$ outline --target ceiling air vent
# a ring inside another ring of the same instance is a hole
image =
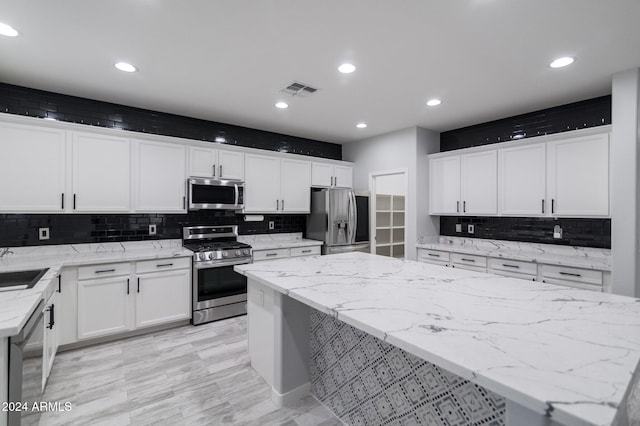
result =
[[[307,97],[315,93],[318,89],[299,82],[294,82],[285,87],[280,91],[284,93],[293,96]]]

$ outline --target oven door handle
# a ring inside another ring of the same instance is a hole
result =
[[[235,192],[235,204],[236,208],[238,206],[239,198],[239,189],[237,184],[234,184]]]
[[[229,260],[224,260],[222,261],[218,260],[214,263],[208,262],[194,262],[194,269],[198,270],[201,269],[208,269],[225,266],[229,266],[252,263],[252,260],[247,261],[246,259],[240,260],[235,260],[231,259]]]

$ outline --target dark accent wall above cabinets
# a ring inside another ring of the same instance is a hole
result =
[[[0,83],[0,112],[55,120],[108,128],[114,128],[137,132],[177,137],[209,142],[305,155],[338,160],[342,160],[342,147],[338,144],[313,140],[227,124],[138,108],[17,86]]]
[[[611,124],[611,95],[596,98],[519,115],[441,133],[440,143],[442,152],[521,139]]]
[[[66,214],[58,215],[36,214],[23,215],[19,214],[0,214],[0,247],[9,247],[43,245],[92,243],[169,239],[181,239],[183,226],[209,225],[213,226],[226,225],[238,225],[240,235],[254,234],[304,232],[306,228],[304,215],[265,215],[262,222],[244,222],[243,215],[237,215],[232,212],[207,210],[190,212],[186,214]],[[48,227],[50,231],[50,240],[38,240],[38,231],[39,227]],[[149,224],[155,224],[157,233],[154,237],[148,234]],[[274,221],[274,229],[269,231],[269,221]]]
[[[611,249],[611,219],[576,219],[564,218],[560,219],[546,218],[504,217],[440,217],[440,235],[501,240],[576,246]],[[558,239],[552,238],[555,225],[562,226],[562,238]],[[474,225],[474,234],[469,234],[467,231],[469,223]],[[455,232],[455,224],[462,224],[462,232]]]
[[[467,127],[441,133],[441,151],[448,151],[521,139],[611,124],[611,95],[596,98],[528,113]],[[601,248],[611,248],[611,219],[566,219],[509,217],[444,217],[440,218],[440,235],[479,238]],[[553,239],[553,228],[557,223],[563,228],[563,239]],[[475,224],[475,233],[471,235],[466,233],[466,224]],[[463,223],[463,233],[455,233],[455,223]]]

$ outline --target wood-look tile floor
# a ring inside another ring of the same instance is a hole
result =
[[[142,336],[60,353],[57,356],[42,401],[72,402],[72,409],[68,412],[47,412],[42,415],[39,425],[80,425],[99,424],[111,426],[126,425],[319,425],[343,425],[331,412],[312,397],[305,398],[293,407],[279,408],[270,401],[270,388],[250,366],[247,348],[246,315],[195,327],[186,326]]]

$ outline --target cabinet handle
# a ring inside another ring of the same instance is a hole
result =
[[[582,276],[581,274],[565,272],[561,271],[558,273],[561,275],[577,277],[581,277]]]
[[[282,209],[284,212],[284,200],[285,199],[281,200]]]
[[[302,253],[309,253],[313,250],[303,250]]]
[[[279,200],[275,200],[277,201],[277,211],[280,210],[279,204]]]
[[[127,294],[130,294],[130,280],[131,279],[127,278]]]
[[[546,200],[542,199],[542,214],[546,213],[545,212],[545,201]]]
[[[106,270],[96,270],[95,273],[97,274],[104,273],[115,272],[115,269],[108,269]]]
[[[164,267],[173,266],[173,263],[168,263],[164,264],[157,264],[157,267]]]
[[[278,254],[276,253],[267,253],[266,256],[269,257],[275,256]]]
[[[76,210],[76,195],[74,192],[73,197],[73,210]]]
[[[475,259],[463,258],[460,259],[463,261],[470,262],[474,262],[475,264]]]
[[[552,210],[551,212],[552,214],[555,213],[555,201],[556,200],[552,199]]]
[[[337,176],[335,176],[334,179],[334,186],[337,186]]]
[[[61,209],[64,210],[64,193],[61,193]]]
[[[463,213],[466,213],[466,201],[463,201]]]
[[[53,329],[53,327],[55,323],[55,316],[54,318],[55,312],[55,304],[52,304],[47,310],[49,313],[49,323],[47,327],[49,329]]]
[[[223,169],[221,164],[219,167],[219,177],[222,178],[223,174]]]
[[[460,211],[460,202],[458,201],[456,201],[456,212],[459,213]]]
[[[58,278],[58,293],[61,293],[61,275],[59,274],[57,278]]]
[[[186,207],[186,198],[184,195],[182,198],[183,204],[182,202],[183,206],[183,209],[187,208]]]
[[[428,253],[428,256],[435,257],[440,257],[440,255],[438,254]]]
[[[213,177],[217,176],[216,175],[216,166],[217,165],[213,164]]]
[[[138,276],[137,281],[137,293],[140,293],[140,279]]]
[[[503,267],[505,267],[518,269],[521,267],[518,265],[502,264]]]

